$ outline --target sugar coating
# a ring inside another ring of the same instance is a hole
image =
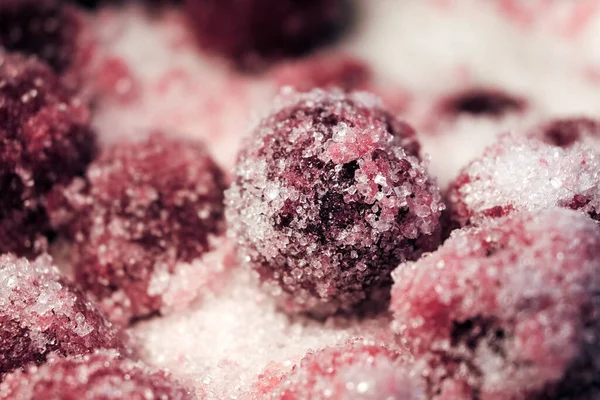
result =
[[[63,73],[73,65],[77,50],[77,36],[81,29],[82,22],[76,12],[63,0],[3,0],[0,4],[0,46],[10,51],[15,51],[37,56],[45,61],[58,73]]]
[[[110,323],[96,305],[91,303],[84,295],[61,276],[49,256],[41,256],[32,262],[10,255],[2,255],[0,259],[0,342],[0,375],[22,367],[29,363],[43,363],[48,355],[55,352],[62,355],[86,354],[97,348],[112,348],[125,351],[122,333]]]
[[[577,144],[566,148],[544,143],[538,140],[525,137],[519,137],[513,134],[503,136],[494,144],[486,149],[483,155],[469,164],[451,184],[448,193],[448,202],[453,220],[462,225],[477,222],[486,217],[498,217],[516,210],[532,210],[562,207],[580,210],[596,219],[600,205],[600,157],[596,151],[583,144]]]
[[[252,133],[239,156],[232,185],[226,194],[227,217],[230,235],[236,242],[241,258],[257,272],[268,290],[279,299],[282,307],[291,312],[303,311],[318,315],[352,311],[358,303],[384,299],[390,283],[389,273],[399,262],[418,257],[422,252],[434,249],[439,240],[439,215],[443,207],[437,187],[428,176],[424,165],[417,156],[418,146],[411,128],[382,109],[377,98],[367,93],[344,94],[338,91],[326,92],[317,89],[304,94],[290,93],[280,98],[273,112],[261,121]]]
[[[600,121],[589,117],[570,117],[554,119],[541,123],[530,131],[530,135],[543,141],[546,143],[564,148],[570,147],[577,143],[585,143],[597,150],[600,150]]]
[[[458,230],[435,252],[415,262],[402,265],[393,273],[394,282],[390,309],[396,318],[393,327],[398,334],[398,339],[411,350],[417,359],[425,360],[429,366],[427,377],[429,398],[530,399],[566,398],[573,399],[597,398],[599,394],[600,327],[598,290],[600,286],[600,232],[596,223],[578,212],[556,208],[532,213],[526,212],[514,213],[504,218],[486,220],[481,226]]]
[[[345,18],[345,4],[339,0],[310,0],[299,2],[292,0],[224,0],[218,1],[186,0],[187,11],[192,29],[196,31],[199,44],[205,49],[226,57],[240,67],[246,69],[259,68],[269,62],[283,57],[296,56],[306,52],[336,33]]]
[[[152,366],[169,369],[176,377],[186,381],[191,381],[199,397],[213,399],[229,399],[240,398],[252,392],[258,376],[266,370],[286,372],[309,351],[343,343],[353,337],[360,337],[380,343],[394,344],[393,334],[389,329],[390,318],[386,315],[365,319],[335,317],[323,322],[301,317],[292,318],[278,311],[273,297],[263,291],[250,270],[242,269],[232,270],[222,289],[208,292],[201,303],[195,304],[186,311],[140,322],[130,328],[137,355]]]
[[[57,187],[47,201],[52,226],[74,239],[72,258],[77,282],[96,297],[113,318],[124,322],[159,312],[167,312],[170,308],[166,297],[173,297],[173,290],[187,280],[199,285],[209,276],[219,271],[203,270],[208,266],[214,264],[203,259],[214,247],[224,229],[223,210],[223,192],[226,184],[223,175],[201,143],[170,138],[160,133],[153,133],[143,141],[120,143],[107,147],[89,167],[85,177],[74,180],[67,188]]]
[[[30,368],[23,372],[19,371],[8,375],[0,385],[0,400],[17,399],[22,400],[55,399],[72,400],[81,399],[92,400],[115,399],[146,400],[152,399],[171,400],[192,400],[196,398],[190,391],[174,380],[165,371],[154,371],[141,363],[122,358],[116,351],[105,350],[81,356],[73,356],[65,358],[54,358],[44,365]]]
[[[294,400],[323,398],[335,400],[351,399],[364,400],[396,399],[409,400],[426,400],[425,386],[417,366],[411,363],[397,351],[368,340],[353,339],[344,344],[329,347],[316,351],[309,351],[301,361],[281,376],[267,371],[260,376],[251,397],[257,399],[279,399]]]
[[[46,241],[43,235],[48,228],[47,218],[43,203],[47,193],[54,185],[67,183],[75,176],[82,174],[95,153],[95,137],[89,126],[90,117],[88,108],[63,85],[49,67],[32,57],[5,54],[0,51],[0,152],[0,253],[11,251],[23,255],[37,254],[45,249]]]

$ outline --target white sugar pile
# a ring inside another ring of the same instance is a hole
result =
[[[230,284],[217,295],[210,296],[193,310],[180,314],[144,322],[133,327],[131,331],[139,346],[139,352],[144,360],[157,367],[167,368],[177,376],[193,384],[200,393],[205,393],[209,398],[234,399],[251,388],[263,370],[274,363],[289,369],[293,363],[301,359],[309,349],[317,349],[339,343],[351,337],[373,337],[390,334],[386,328],[389,322],[388,317],[360,322],[339,320],[332,320],[324,325],[320,322],[307,320],[292,321],[284,314],[277,311],[269,295],[260,290],[250,273],[244,270],[234,271]]]

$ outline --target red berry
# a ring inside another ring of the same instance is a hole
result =
[[[42,235],[48,228],[43,204],[46,193],[56,184],[68,183],[74,176],[82,174],[95,153],[95,137],[89,126],[89,110],[62,85],[54,73],[37,59],[16,55],[0,54],[0,155],[0,252],[12,251],[21,254],[36,253],[44,249],[44,239]]]
[[[568,118],[551,120],[542,124],[532,131],[532,136],[536,137],[549,144],[564,148],[570,147],[576,143],[584,142],[598,148],[600,139],[600,121],[583,117],[577,118]]]
[[[293,94],[280,100],[279,106],[257,126],[239,156],[233,183],[227,194],[228,218],[230,234],[236,240],[241,255],[258,273],[269,290],[279,297],[280,303],[288,311],[303,311],[318,315],[325,315],[339,311],[348,312],[365,301],[386,296],[390,283],[389,273],[401,261],[417,258],[421,253],[434,249],[439,241],[439,214],[443,207],[437,187],[431,180],[417,155],[418,147],[413,129],[383,110],[375,97],[364,93],[346,94],[316,90],[303,94]]]
[[[77,48],[77,36],[81,28],[81,23],[75,11],[63,0],[1,0],[0,5],[0,46],[10,51],[15,51],[37,56],[45,61],[58,73],[62,73],[72,66]]]
[[[54,358],[44,365],[30,369],[25,372],[18,372],[8,375],[0,385],[0,400],[14,399],[25,400],[50,399],[73,400],[85,399],[90,400],[123,399],[134,400],[162,399],[167,400],[192,400],[196,398],[192,392],[182,386],[163,371],[153,371],[141,363],[121,358],[115,351],[99,351],[93,354],[63,358]]]
[[[310,352],[288,372],[276,378],[268,374],[261,376],[261,380],[267,380],[254,385],[258,388],[255,399],[292,400],[325,398],[333,400],[354,399],[369,400],[392,399],[412,400],[425,399],[425,387],[416,367],[407,361],[398,353],[383,346],[358,342],[350,343],[340,346],[330,347],[314,352]]]
[[[535,139],[505,135],[494,144],[486,149],[483,155],[469,164],[460,174],[450,186],[448,196],[452,219],[462,225],[475,223],[487,217],[498,217],[517,210],[532,210],[562,207],[580,210],[597,219],[600,208],[600,155],[586,145],[580,145],[563,148],[541,142]]]
[[[163,305],[162,293],[182,270],[200,267],[190,263],[212,249],[212,240],[223,232],[223,194],[225,183],[224,175],[201,144],[167,137],[161,134],[153,134],[146,140],[139,142],[119,143],[105,149],[89,167],[85,179],[77,179],[66,188],[55,190],[47,203],[53,227],[68,233],[75,240],[73,259],[76,269],[76,278],[80,285],[94,295],[115,319],[127,321],[131,318],[140,318],[162,311]]]
[[[502,91],[491,88],[472,88],[448,96],[443,99],[439,106],[442,112],[450,116],[468,115],[486,117],[502,117],[506,114],[516,112],[522,112],[526,107],[526,103],[523,99],[512,96]]]
[[[504,218],[488,220],[480,226],[458,230],[435,252],[413,263],[402,265],[395,271],[391,307],[399,340],[428,365],[428,398],[528,399],[585,399],[600,395],[598,380],[600,368],[600,304],[598,297],[600,286],[600,231],[596,223],[585,216],[570,210],[553,209],[533,213],[516,213]]]
[[[196,32],[199,43],[203,48],[227,57],[240,67],[252,69],[257,68],[272,60],[288,56],[300,55],[335,34],[345,18],[345,3],[339,0],[186,0],[190,23]]]
[[[112,348],[124,350],[123,338],[119,331],[107,320],[102,312],[59,274],[50,257],[42,256],[31,262],[8,255],[2,255],[0,259],[0,342],[0,375],[22,367],[29,363],[42,363],[50,353],[56,352],[62,355],[72,355],[88,353],[97,348]]]

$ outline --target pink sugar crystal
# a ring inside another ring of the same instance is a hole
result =
[[[274,111],[259,123],[241,151],[234,175],[234,182],[226,195],[227,214],[230,235],[236,240],[242,258],[257,271],[268,290],[280,299],[281,306],[289,311],[303,311],[322,316],[338,311],[349,312],[361,303],[386,297],[390,282],[389,272],[401,261],[417,258],[422,252],[434,249],[439,242],[439,215],[443,207],[438,190],[417,155],[418,147],[413,129],[383,110],[377,98],[367,93],[348,94],[315,90],[305,94],[287,93],[280,100]]]
[[[462,225],[477,222],[486,217],[499,217],[516,210],[529,210],[544,209],[558,206],[581,210],[596,219],[600,208],[600,155],[588,146],[580,144],[565,148],[549,144],[533,139],[511,135],[504,135],[494,144],[486,149],[483,155],[470,163],[450,185],[448,196],[452,219]]]
[[[417,368],[402,357],[400,353],[382,346],[366,341],[353,340],[343,345],[328,347],[318,351],[310,352],[288,372],[279,377],[270,370],[261,375],[254,394],[254,399],[293,400],[325,398],[333,400],[353,399],[360,400],[398,399],[407,400],[426,400],[425,389]]]
[[[201,47],[229,58],[240,67],[253,69],[261,66],[266,62],[283,57],[302,54],[323,41],[338,30],[345,16],[345,5],[343,0],[305,0],[301,2],[294,0],[186,0],[187,10],[192,28],[197,32],[198,41]]]
[[[16,51],[37,56],[44,60],[58,73],[62,73],[72,66],[77,48],[77,36],[81,28],[81,22],[73,9],[67,5],[67,0],[1,0],[0,5],[0,46],[10,51]]]
[[[2,255],[0,259],[0,332],[0,375],[22,367],[29,363],[43,363],[48,354],[55,352],[64,355],[72,355],[88,353],[97,348],[114,348],[124,351],[123,336],[105,317],[103,313],[60,275],[49,256],[41,256],[32,262],[10,255]]]
[[[600,149],[600,121],[594,119],[583,117],[577,117],[573,118],[569,118],[555,119],[541,124],[532,131],[531,135],[549,144],[565,148],[572,146],[577,143],[585,143],[597,149]]]
[[[107,147],[90,166],[84,179],[76,179],[68,187],[55,190],[49,198],[48,207],[52,225],[74,239],[73,260],[77,282],[97,298],[114,319],[124,321],[166,311],[164,298],[178,279],[195,281],[193,269],[206,267],[201,259],[209,254],[224,228],[223,213],[223,192],[226,184],[223,175],[201,143],[169,138],[162,134],[154,133],[145,141],[120,143]]]
[[[517,213],[504,218],[487,220],[479,226],[458,230],[435,252],[415,262],[402,265],[393,273],[394,283],[390,308],[395,316],[394,327],[402,344],[406,345],[418,359],[425,360],[429,366],[428,379],[428,398],[529,399],[582,399],[597,398],[600,394],[600,300],[600,232],[596,223],[582,214],[569,210],[557,209]]]
[[[89,109],[78,99],[71,96],[68,89],[61,84],[55,74],[43,63],[32,57],[0,53],[0,159],[0,253],[11,251],[23,255],[38,253],[45,249],[45,239],[42,234],[49,228],[43,205],[46,194],[55,184],[67,183],[75,176],[82,174],[95,153],[95,137],[89,126]]]
[[[112,399],[145,400],[153,399],[168,400],[192,400],[196,398],[190,391],[172,379],[164,371],[153,371],[140,362],[136,362],[121,358],[117,352],[105,350],[82,356],[73,356],[65,358],[53,358],[47,364],[37,367],[32,367],[24,372],[19,371],[9,375],[0,385],[0,399],[5,400],[13,399],[26,400],[50,399],[73,400],[99,400]]]

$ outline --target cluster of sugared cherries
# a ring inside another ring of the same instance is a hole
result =
[[[337,89],[284,92],[244,144],[228,189],[226,177],[201,145],[154,132],[143,141],[118,143],[99,149],[90,126],[91,111],[63,78],[77,67],[76,31],[81,28],[76,9],[57,0],[4,0],[0,8],[0,252],[0,399],[78,398],[191,399],[196,395],[162,372],[153,371],[135,359],[120,325],[163,313],[161,293],[149,291],[155,273],[170,275],[180,263],[190,263],[213,249],[213,238],[224,234],[226,224],[243,265],[256,270],[262,286],[275,297],[283,312],[323,319],[333,315],[368,315],[390,309],[398,343],[376,343],[359,340],[309,353],[287,373],[266,371],[254,385],[252,397],[279,399],[596,399],[600,394],[600,231],[596,223],[600,211],[599,124],[587,119],[562,120],[544,124],[522,137],[506,136],[463,170],[444,197],[427,171],[414,130],[386,110],[374,95],[350,91],[364,82],[365,70],[359,65],[343,62],[332,69],[324,84],[307,69],[299,69],[298,87],[341,86]],[[202,46],[226,56],[243,68],[255,68],[278,58],[302,52],[339,23],[344,11],[341,2],[331,0],[291,1],[246,0],[237,2],[188,0]],[[70,244],[74,282],[61,274],[45,251],[58,236]],[[500,107],[499,102],[485,98],[473,105],[479,113]],[[441,246],[442,234],[455,228]]]

